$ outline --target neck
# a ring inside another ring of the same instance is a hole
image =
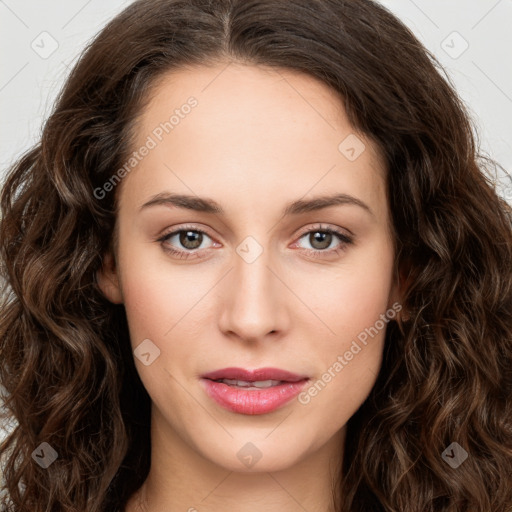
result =
[[[344,443],[345,427],[323,445],[311,451],[291,466],[284,469],[255,471],[256,465],[249,471],[233,471],[215,463],[198,453],[164,422],[157,412],[153,412],[151,426],[151,465],[149,474],[143,486],[130,500],[125,512],[218,512],[226,510],[236,510],[240,512],[295,512],[300,511],[335,512],[332,496],[333,488],[337,491],[339,472],[340,451]]]

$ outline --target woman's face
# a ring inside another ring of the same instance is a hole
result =
[[[348,421],[369,394],[380,368],[386,325],[400,307],[393,272],[394,257],[386,192],[384,162],[372,143],[354,130],[348,121],[339,98],[322,83],[296,72],[232,64],[175,71],[163,77],[137,123],[133,158],[120,173],[118,225],[119,239],[115,262],[108,255],[98,282],[109,300],[125,305],[136,367],[152,402],[152,434],[162,440],[162,445],[234,471],[265,471],[285,469],[318,453],[338,454]],[[295,376],[272,371],[253,374],[254,369],[270,369],[287,371]],[[229,373],[226,368],[245,369],[248,373]],[[226,377],[230,382],[213,382]]]

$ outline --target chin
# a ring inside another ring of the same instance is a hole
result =
[[[285,443],[279,438],[274,439],[266,438],[273,429],[265,429],[264,433],[260,431],[253,431],[253,435],[236,436],[223,443],[217,443],[204,447],[201,451],[203,455],[216,465],[237,473],[254,473],[273,472],[285,470],[297,464],[308,455],[304,447],[308,444],[305,439],[301,441],[297,435],[289,434],[290,443]]]

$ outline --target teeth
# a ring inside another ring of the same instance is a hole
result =
[[[244,381],[233,379],[222,379],[217,382],[221,382],[231,386],[244,387],[267,388],[278,385],[282,383],[282,381],[276,380],[255,381],[253,382]]]

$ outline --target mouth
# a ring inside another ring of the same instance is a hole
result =
[[[226,368],[203,375],[201,381],[207,395],[219,405],[232,412],[249,415],[265,414],[276,410],[292,400],[305,386],[310,379],[306,376],[293,373],[283,370],[271,368],[264,368],[256,370],[247,370],[240,368]]]
[[[219,379],[212,382],[223,383],[232,387],[242,388],[255,390],[260,389],[265,389],[277,386],[286,383],[286,381],[274,380],[255,381],[253,382],[246,381],[233,379]]]

